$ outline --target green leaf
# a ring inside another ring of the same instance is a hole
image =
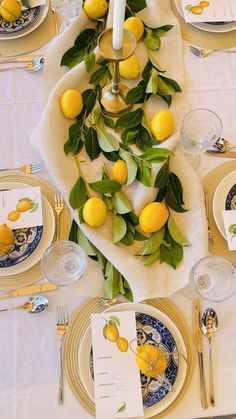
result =
[[[82,92],[83,103],[86,108],[89,111],[87,112],[91,112],[95,104],[96,98],[96,96],[93,90],[94,89],[86,89],[86,90]]]
[[[168,165],[166,162],[161,168],[157,174],[155,181],[154,186],[160,189],[165,188],[169,177],[169,172]]]
[[[134,242],[134,236],[132,232],[128,230],[126,234],[120,242],[125,245],[128,246],[132,245]]]
[[[81,50],[89,46],[93,40],[96,32],[95,29],[91,28],[86,28],[88,29],[83,30],[77,37],[75,41],[75,44],[78,48],[79,46]]]
[[[106,152],[118,151],[119,149],[119,143],[117,139],[111,134],[105,131],[102,131],[97,125],[96,128],[98,139],[99,144],[101,149]]]
[[[77,235],[77,242],[81,247],[83,249],[87,256],[97,256],[96,249],[96,248],[87,238],[80,228],[78,228]]]
[[[153,56],[153,54],[152,56],[150,52],[149,54],[149,59],[151,64],[158,72],[159,74],[159,72],[164,73],[165,71]]]
[[[118,409],[116,413],[124,412],[126,409],[126,404],[124,401],[123,403],[119,409]]]
[[[77,181],[74,185],[70,193],[69,198],[69,202],[72,208],[75,209],[80,208],[86,201],[87,197],[87,193],[85,184],[82,178],[80,176]]]
[[[89,156],[91,161],[92,161],[98,157],[101,151],[98,141],[97,136],[96,130],[91,127],[90,127],[87,132],[85,136],[85,148],[88,155]]]
[[[113,129],[115,128],[115,124],[113,119],[108,117],[104,115],[103,114],[103,119],[106,126]]]
[[[167,188],[165,187],[161,188],[160,188],[155,199],[156,202],[162,202],[166,194],[166,192]]]
[[[174,194],[175,194],[176,198],[180,204],[184,204],[183,197],[183,188],[181,183],[178,177],[175,173],[171,172],[169,178]]]
[[[158,78],[157,87],[157,91],[159,94],[163,96],[167,96],[172,95],[175,91],[173,87],[160,76]]]
[[[137,13],[144,9],[146,6],[147,8],[146,0],[127,0],[127,5],[129,6],[133,13]]]
[[[119,282],[120,278],[119,273],[112,265],[112,268],[110,273],[107,277],[105,282],[104,287],[107,297],[111,299],[116,297],[118,295],[119,291]]]
[[[131,112],[127,112],[123,115],[118,118],[116,122],[115,127],[116,129],[120,127],[125,128],[131,128],[136,126],[141,122],[143,115],[144,114],[142,109],[140,108],[139,108],[136,110]]]
[[[134,144],[136,141],[140,131],[140,127],[138,126],[139,127],[128,128],[123,131],[121,135],[121,139],[124,144],[127,145]]]
[[[160,263],[161,263],[165,262],[171,266],[175,269],[176,269],[176,264],[172,257],[171,250],[164,245],[161,245],[160,248]]]
[[[190,244],[183,234],[181,232],[177,226],[172,215],[170,215],[168,221],[168,230],[171,236],[174,241],[182,246],[189,246]]]
[[[149,80],[148,79],[148,84],[147,84],[145,92],[147,93],[156,94],[158,89],[159,83],[157,70],[156,69],[152,69]]]
[[[116,323],[119,327],[120,325],[120,321],[118,317],[114,315],[113,315],[109,318],[111,319],[113,323]]]
[[[147,241],[144,246],[138,254],[138,255],[142,256],[151,254],[158,250],[159,249],[164,238],[165,232],[165,227],[161,227],[163,228],[157,232],[153,233],[149,239]]]
[[[137,231],[135,231],[134,236],[134,240],[140,241],[144,241],[148,239],[147,237]]]
[[[91,113],[90,120],[91,124],[96,125],[99,120],[100,117],[102,112],[100,104],[98,100],[97,99]]]
[[[173,209],[174,211],[179,212],[186,212],[187,210],[183,208],[176,197],[171,184],[170,179],[169,179],[167,183],[166,196],[166,201],[169,207]]]
[[[126,98],[125,100],[127,104],[142,103],[144,102],[146,95],[146,83],[143,81],[141,81],[137,86],[129,90],[126,96]]]
[[[150,58],[149,58],[143,70],[142,75],[144,82],[143,82],[145,85],[146,88],[146,84],[147,84],[150,77],[153,66],[151,61]]]
[[[163,148],[155,148],[153,149],[147,150],[146,152],[139,156],[140,158],[150,162],[151,163],[159,163],[165,161],[169,156],[173,154],[170,150]]]
[[[95,64],[95,57],[96,59],[94,52],[92,51],[88,52],[84,55],[84,60],[87,72],[90,72],[93,68]]]
[[[124,213],[124,217],[127,222],[133,226],[137,226],[139,223],[139,219],[136,214],[132,211],[129,212],[125,214]]]
[[[66,155],[70,152],[74,154],[77,154],[82,148],[84,144],[82,138],[83,120],[79,119],[69,127],[69,138],[65,144],[64,145],[64,151]]]
[[[71,229],[70,230],[68,240],[70,241],[74,241],[72,242],[78,243],[77,235],[78,227],[77,223],[73,220],[71,225]]]
[[[160,259],[160,249],[158,249],[158,250],[144,258],[144,265],[151,265],[155,263],[156,261]]]
[[[138,166],[137,179],[144,185],[150,187],[151,185],[151,167],[150,163],[147,162],[142,160],[137,159]]]
[[[120,241],[125,235],[127,230],[127,226],[125,221],[123,217],[120,215],[113,215],[113,242],[116,243]]]
[[[157,50],[160,48],[161,42],[158,36],[158,35],[155,34],[153,30],[146,27],[145,28],[144,42],[147,48],[153,50]]]
[[[70,69],[81,62],[82,62],[84,55],[86,50],[78,50],[78,48],[77,46],[73,46],[68,50],[66,52],[63,56],[61,60],[61,66],[65,65],[66,66]]]
[[[118,192],[121,188],[121,186],[117,181],[109,179],[105,179],[91,183],[89,183],[90,188],[96,192],[98,192],[104,194]]]
[[[166,83],[169,83],[167,84],[173,87],[171,88],[173,88],[175,92],[181,92],[181,88],[178,83],[174,80],[170,78],[163,74],[158,76],[164,81],[164,79]]]
[[[125,161],[127,165],[128,174],[127,183],[125,184],[129,185],[135,180],[137,172],[137,165],[134,160],[130,153],[122,149],[120,149],[119,154],[121,158]]]
[[[108,70],[107,66],[103,66],[101,67],[91,75],[89,82],[90,84],[94,84],[96,85],[98,84],[100,80],[102,80],[104,76],[108,76]]]
[[[153,143],[152,137],[151,136],[149,130],[142,125],[141,124],[139,131],[139,135],[137,139],[136,140],[136,146],[142,151],[146,151],[152,149]]]
[[[32,206],[32,207],[29,212],[31,212],[31,213],[36,211],[38,209],[39,205],[36,201]]]
[[[132,211],[132,208],[130,203],[128,199],[121,190],[119,191],[114,193],[113,197],[113,201],[115,209],[118,215],[119,214],[124,214],[129,212]]]
[[[102,150],[103,155],[105,156],[107,160],[114,162],[117,161],[120,157],[118,151],[106,152],[105,152]]]

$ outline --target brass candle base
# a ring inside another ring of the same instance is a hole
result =
[[[114,71],[112,79],[110,84],[104,87],[102,91],[102,96],[100,102],[103,112],[108,115],[113,117],[117,117],[131,108],[133,104],[128,104],[124,101],[128,92],[129,88],[123,84],[120,84],[119,62],[128,58],[133,54],[136,48],[136,40],[134,36],[128,31],[124,30],[123,45],[122,50],[114,50],[112,46],[112,29],[108,29],[100,35],[98,41],[98,45],[102,56],[107,59],[114,61]]]

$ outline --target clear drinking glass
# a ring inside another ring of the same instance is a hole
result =
[[[87,256],[78,244],[68,240],[63,240],[56,242],[52,243],[43,255],[41,263],[43,273],[48,280],[53,283],[60,286],[66,286],[71,285],[75,282],[80,279],[85,272],[87,268]]]
[[[183,289],[183,293],[190,298],[200,297],[208,301],[215,302],[221,302],[231,297],[236,292],[236,268],[226,259],[224,257],[211,255],[200,259],[193,267],[190,273],[189,281],[189,285]]]
[[[67,26],[79,15],[81,10],[82,4],[81,0],[54,0],[54,2],[55,8],[58,14],[60,14],[63,19],[63,28]]]
[[[200,109],[195,109],[186,114],[184,118],[183,118],[180,135],[180,149],[183,154],[189,159],[190,163],[195,169],[199,166],[200,162],[200,155],[206,151],[210,147],[221,137],[222,129],[223,128],[221,119],[213,111],[202,108],[198,108]]]

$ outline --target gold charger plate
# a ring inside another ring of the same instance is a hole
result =
[[[41,262],[39,261],[34,265],[30,268],[23,272],[18,274],[5,276],[0,277],[0,290],[12,289],[11,290],[30,285],[35,283],[42,279],[43,275],[41,268]],[[42,193],[47,199],[54,211],[54,199],[55,193],[58,193],[57,189],[50,183],[44,179],[40,178],[33,177],[31,174],[27,176],[23,174],[10,174],[6,175],[0,176],[0,182],[16,182],[23,183],[30,186],[40,186]],[[68,237],[71,225],[71,219],[69,211],[66,205],[65,205],[64,209],[60,216],[60,239],[68,239]],[[53,242],[57,236],[54,234]]]
[[[78,356],[80,344],[85,332],[90,324],[90,316],[92,313],[101,312],[107,308],[96,299],[89,299],[78,308],[69,324],[68,331],[66,336],[64,354],[64,363],[69,385],[74,395],[81,405],[90,413],[95,417],[95,406],[88,396],[88,395],[83,386],[79,373]],[[166,314],[178,328],[180,332],[186,347],[187,357],[188,362],[185,380],[181,389],[176,399],[165,409],[157,415],[153,416],[153,418],[159,419],[163,417],[172,410],[180,401],[183,397],[188,387],[192,374],[194,363],[194,356],[192,338],[188,327],[182,315],[176,307],[167,299],[148,299],[145,303],[156,308]]]
[[[236,169],[236,161],[232,160],[218,166],[207,175],[203,180],[203,184],[204,188],[207,192],[208,197],[209,217],[209,225],[211,229],[213,237],[213,244],[208,246],[211,253],[222,256],[226,258],[230,261],[235,264],[236,262],[236,251],[229,251],[226,240],[222,236],[218,229],[214,219],[212,206],[214,194],[217,186],[218,186],[222,179]]]

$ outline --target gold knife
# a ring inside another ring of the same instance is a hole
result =
[[[199,298],[194,300],[193,309],[193,324],[194,340],[197,350],[198,354],[198,358],[200,375],[200,394],[202,407],[205,409],[209,407],[208,406],[206,391],[206,387],[204,374],[203,357],[202,335],[199,324],[200,314],[200,302]]]
[[[27,62],[31,61],[36,58],[42,58],[45,56],[41,55],[30,55],[26,56],[12,57],[11,56],[7,57],[0,57],[0,63],[6,63],[23,62]]]
[[[215,157],[228,158],[236,158],[236,151],[232,151],[220,152],[208,150],[207,153],[207,154]]]
[[[45,292],[54,290],[58,288],[57,285],[52,284],[48,284],[44,283],[46,284],[39,284],[25,287],[14,290],[7,293],[0,293],[0,299],[5,298],[12,297],[16,297],[20,296],[29,295],[31,294]]]

